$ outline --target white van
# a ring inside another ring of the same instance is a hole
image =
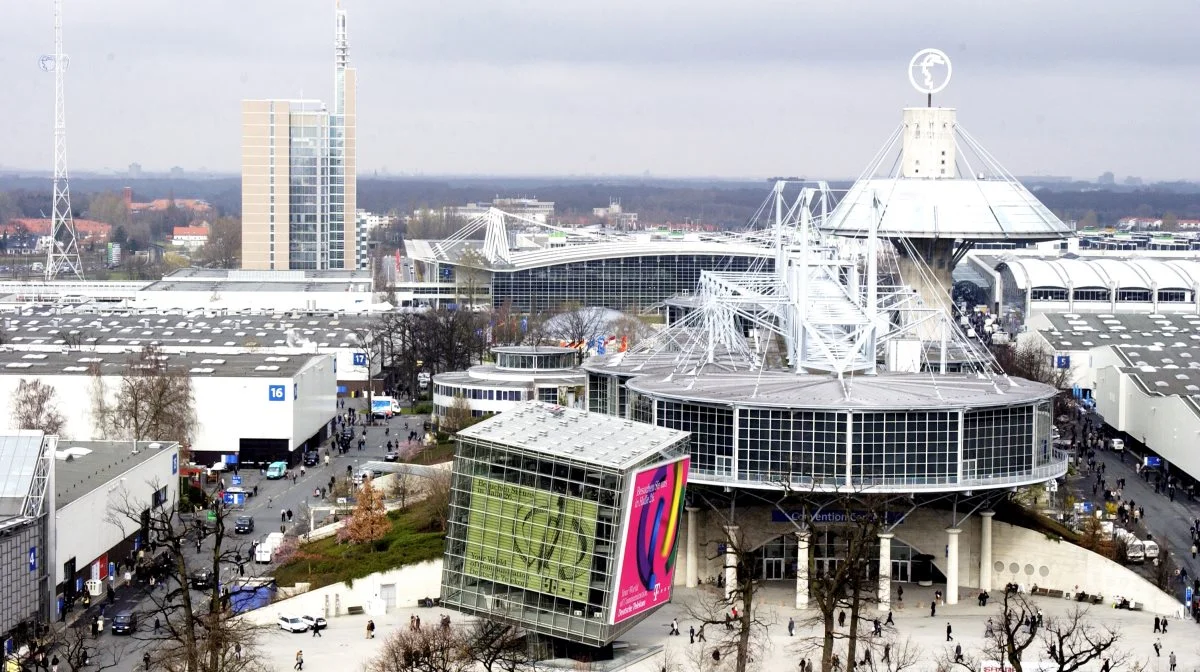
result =
[[[1124,444],[1123,439],[1113,438],[1111,441],[1111,450],[1119,452],[1124,450]]]
[[[1149,540],[1141,541],[1144,551],[1144,558],[1148,560],[1153,560],[1158,558],[1160,554],[1160,550],[1159,546],[1155,541]]]

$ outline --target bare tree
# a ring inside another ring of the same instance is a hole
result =
[[[463,640],[453,628],[430,625],[419,629],[413,628],[397,630],[387,637],[379,654],[364,666],[365,672],[466,672],[476,663],[467,653]]]
[[[860,656],[859,645],[867,632],[874,632],[874,618],[868,618],[865,612],[869,604],[876,601],[880,577],[871,571],[878,554],[878,536],[887,529],[889,513],[900,497],[851,491],[827,492],[789,490],[775,506],[786,512],[799,533],[818,543],[835,538],[838,562],[827,565],[819,572],[809,574],[809,594],[813,609],[810,616],[803,620],[801,630],[814,635],[801,637],[798,646],[802,651],[819,650],[822,672],[831,672],[838,641],[846,641],[847,662],[852,662]],[[890,573],[890,567],[880,567],[877,571]],[[799,519],[792,514],[799,510]]]
[[[428,503],[431,517],[430,523],[438,529],[445,532],[448,519],[453,477],[449,470],[437,469],[428,476],[425,485],[425,498]]]
[[[75,351],[82,349],[83,346],[91,340],[91,334],[88,330],[74,329],[70,329],[60,333],[63,344],[70,350]]]
[[[98,368],[93,368],[93,416],[98,432],[107,438],[142,441],[155,440],[176,441],[182,446],[189,446],[197,424],[191,380],[186,370],[170,365],[168,356],[164,354],[153,344],[147,344],[137,356],[131,357],[113,398],[109,399],[108,391]]]
[[[760,607],[758,600],[761,583],[753,569],[752,551],[741,530],[727,539],[715,558],[725,562],[725,584],[723,592],[702,594],[699,599],[688,604],[687,611],[689,618],[700,622],[716,661],[721,657],[732,658],[734,672],[746,672],[755,660],[761,661],[768,642],[767,631],[771,624],[770,614]],[[706,500],[710,512],[722,517],[728,530],[733,529],[734,511],[732,504],[727,508]]]
[[[62,435],[66,422],[65,417],[59,412],[56,401],[56,391],[53,386],[38,379],[28,380],[20,379],[12,401],[11,417],[14,428],[23,429],[40,430],[47,434]]]
[[[993,346],[992,352],[1000,369],[1006,374],[1049,385],[1060,391],[1055,399],[1055,408],[1054,413],[1057,418],[1073,402],[1070,392],[1071,368],[1057,368],[1053,351],[1044,342],[1028,340],[1020,340],[1016,343]]]
[[[564,341],[570,343],[585,342],[598,336],[604,336],[603,332],[609,327],[608,309],[596,307],[586,307],[575,304],[568,304],[563,306],[562,311],[548,320],[546,326],[546,334],[551,340]]]
[[[199,249],[197,257],[202,265],[213,268],[240,268],[242,243],[240,218],[232,217],[221,217],[212,221],[209,227],[209,234],[207,242]]]
[[[979,651],[960,656],[947,651],[940,657],[939,669],[959,669],[982,672],[986,660],[998,661],[1018,672],[1022,672],[1027,653],[1037,652],[1053,663],[1056,672],[1074,672],[1097,661],[1104,661],[1110,670],[1116,672],[1132,665],[1132,657],[1118,647],[1120,633],[1106,626],[1097,625],[1090,620],[1088,609],[1076,605],[1062,617],[1043,617],[1033,600],[1025,595],[1006,591],[999,603],[999,614],[986,622],[983,645]]]
[[[1172,581],[1178,580],[1178,567],[1173,555],[1164,537],[1159,543],[1159,556],[1153,560],[1152,578],[1156,586],[1163,591],[1170,592]]]
[[[139,500],[122,488],[113,498],[105,520],[129,534],[136,533],[141,538],[143,554],[131,571],[148,605],[132,638],[151,642],[152,662],[156,668],[178,672],[258,672],[270,669],[258,646],[259,637],[270,628],[234,619],[236,603],[258,589],[257,578],[244,576],[252,558],[248,548],[227,539],[227,519],[233,514],[215,502],[212,509],[183,514],[168,502]],[[208,580],[203,599],[197,599],[189,587],[200,571]],[[202,550],[204,542],[211,540],[211,552]],[[161,491],[158,483],[150,484],[155,493]],[[187,552],[195,544],[198,554]]]
[[[414,475],[410,472],[406,470],[393,473],[389,488],[386,493],[388,498],[397,502],[401,511],[406,510],[409,502],[414,493]]]
[[[484,618],[475,619],[466,629],[460,632],[465,655],[482,668],[484,672],[520,672],[533,669],[535,661],[528,646],[525,633],[518,627],[513,624]]]
[[[453,432],[464,429],[471,424],[472,418],[472,410],[469,403],[463,395],[455,395],[451,404],[447,409],[443,420],[446,430]]]

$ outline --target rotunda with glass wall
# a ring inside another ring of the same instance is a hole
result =
[[[692,483],[721,486],[824,491],[869,489],[882,492],[942,492],[1014,487],[1043,482],[1064,472],[1067,457],[1052,446],[1054,388],[1018,378],[989,379],[971,375],[924,375],[885,373],[844,378],[773,371],[758,373],[710,373],[695,377],[632,370],[604,356],[588,360],[588,409],[691,433]]]

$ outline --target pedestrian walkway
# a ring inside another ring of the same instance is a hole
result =
[[[408,627],[410,616],[419,615],[425,623],[435,623],[444,615],[450,615],[453,627],[462,627],[469,621],[459,613],[441,609],[401,608],[382,616],[361,615],[333,617],[319,640],[307,633],[293,634],[280,631],[264,639],[263,648],[268,662],[280,669],[292,664],[297,649],[304,649],[306,670],[358,669],[380,651],[389,633]],[[929,617],[928,603],[934,589],[906,584],[904,604],[894,604],[894,627],[884,627],[885,638],[901,643],[907,639],[921,661],[909,669],[934,671],[938,658],[952,654],[957,644],[968,659],[980,656],[987,619],[997,619],[1001,607],[994,601],[981,608],[975,599],[964,599],[959,605],[938,607],[936,617]],[[688,629],[699,624],[689,617],[686,606],[712,587],[689,589],[675,588],[673,601],[633,628],[621,641],[650,655],[628,669],[640,672],[660,672],[665,665],[671,672],[689,671],[691,662],[708,655],[704,647],[714,647],[723,633],[708,626],[707,642],[689,643]],[[1166,635],[1153,634],[1154,615],[1094,606],[1088,612],[1089,619],[1098,626],[1111,628],[1121,633],[1119,647],[1133,656],[1125,668],[1132,669],[1137,661],[1151,669],[1167,670],[1167,658],[1173,650],[1183,670],[1200,668],[1200,653],[1195,646],[1196,624],[1172,618]],[[769,623],[760,669],[778,672],[797,670],[800,659],[809,659],[819,666],[819,630],[808,627],[806,620],[816,612],[802,612],[783,604],[788,593],[794,601],[794,586],[788,591],[781,581],[765,586],[759,618]],[[1071,601],[1053,598],[1032,598],[1047,619],[1061,618],[1076,605]],[[289,608],[286,600],[252,614],[256,621],[270,623]],[[1046,658],[1046,648],[1039,643],[1026,651],[1026,663]],[[365,638],[366,622],[373,619],[377,626],[376,639]],[[878,615],[882,624],[887,615],[872,608],[864,615],[871,620]],[[682,636],[669,636],[672,619],[677,619]],[[837,650],[845,661],[845,640],[838,640]],[[789,638],[787,625],[790,616],[797,626]],[[1154,643],[1161,643],[1161,658],[1155,658]],[[952,628],[953,641],[946,642],[947,624]],[[1082,668],[1099,672],[1100,662]],[[869,619],[862,628],[871,630]]]

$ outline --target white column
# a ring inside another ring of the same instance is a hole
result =
[[[738,526],[726,526],[725,530],[727,537],[726,549],[724,557],[725,598],[729,599],[733,596],[737,583],[737,556],[736,547],[738,540],[737,536],[738,530]]]
[[[881,612],[890,610],[891,558],[891,541],[894,536],[894,533],[879,533],[879,564],[878,587],[878,608]]]
[[[795,532],[797,541],[797,569],[795,605],[797,609],[807,609],[809,604],[809,532]]]
[[[685,582],[685,587],[692,588],[698,586],[698,549],[699,507],[685,507],[687,514],[687,528]]]
[[[947,528],[947,569],[946,573],[947,585],[945,599],[946,605],[954,605],[958,603],[959,587],[959,549],[958,545],[961,528]]]
[[[980,574],[980,589],[989,592],[992,588],[992,526],[994,511],[984,511],[980,513],[981,521]]]

